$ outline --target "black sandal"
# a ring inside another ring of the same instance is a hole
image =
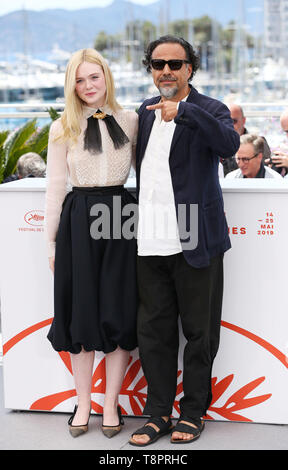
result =
[[[180,416],[180,417],[176,425],[173,430],[173,432],[177,432],[191,434],[194,436],[190,439],[173,439],[171,436],[171,440],[170,442],[174,444],[183,444],[190,443],[193,441],[197,440],[200,436],[205,426],[205,422],[200,418],[192,418],[185,416]],[[187,424],[180,422],[181,421],[186,421],[194,425],[195,426],[191,426]]]
[[[157,441],[161,437],[168,434],[172,432],[173,426],[170,417],[167,422],[161,417],[151,417],[144,426],[140,428],[135,432],[133,433],[129,442],[132,445],[142,447],[149,445]],[[133,440],[133,436],[137,435],[141,435],[143,434],[147,435],[151,439],[146,443],[139,443]],[[148,424],[155,424],[159,429],[158,431]]]

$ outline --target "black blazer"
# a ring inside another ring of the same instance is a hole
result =
[[[175,120],[176,126],[170,150],[169,162],[181,243],[185,258],[189,264],[195,267],[204,267],[210,265],[210,258],[223,253],[231,247],[224,210],[222,192],[219,182],[218,172],[219,158],[227,158],[236,154],[240,144],[240,137],[234,129],[229,109],[219,101],[198,93],[196,88],[192,87],[186,102],[180,102],[178,114]],[[158,96],[144,101],[139,110],[139,127],[136,156],[136,177],[137,187],[136,192],[138,200],[141,181],[141,165],[155,118],[155,111],[146,110],[146,106],[158,103],[162,99]],[[196,229],[197,246],[190,247],[187,243],[188,239],[183,237],[179,223],[179,204],[186,208],[187,222],[185,228],[188,234],[190,230]],[[190,204],[197,205],[198,211],[198,223],[190,216]]]

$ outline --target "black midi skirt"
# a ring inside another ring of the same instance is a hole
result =
[[[48,334],[48,339],[56,351],[68,351],[77,355],[82,349],[88,351],[97,350],[106,353],[113,352],[119,345],[122,349],[131,351],[137,347],[136,324],[137,304],[138,300],[136,272],[136,237],[132,235],[134,230],[133,221],[133,208],[136,208],[136,202],[132,195],[122,186],[113,187],[75,188],[66,196],[63,205],[56,241],[54,284],[54,318]],[[126,226],[126,230],[121,229]]]

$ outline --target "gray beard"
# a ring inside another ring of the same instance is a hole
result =
[[[161,95],[162,96],[167,99],[171,99],[172,98],[177,94],[178,90],[177,86],[173,87],[166,88],[168,87],[163,87],[159,86],[159,88],[158,88]]]

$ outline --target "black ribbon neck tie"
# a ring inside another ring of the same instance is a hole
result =
[[[89,151],[94,154],[98,154],[103,152],[102,143],[102,139],[99,124],[99,118],[105,122],[109,135],[113,142],[115,149],[119,149],[129,142],[129,139],[123,130],[112,115],[108,115],[104,113],[99,109],[95,114],[88,118],[87,123],[87,127],[84,138],[84,149]]]

